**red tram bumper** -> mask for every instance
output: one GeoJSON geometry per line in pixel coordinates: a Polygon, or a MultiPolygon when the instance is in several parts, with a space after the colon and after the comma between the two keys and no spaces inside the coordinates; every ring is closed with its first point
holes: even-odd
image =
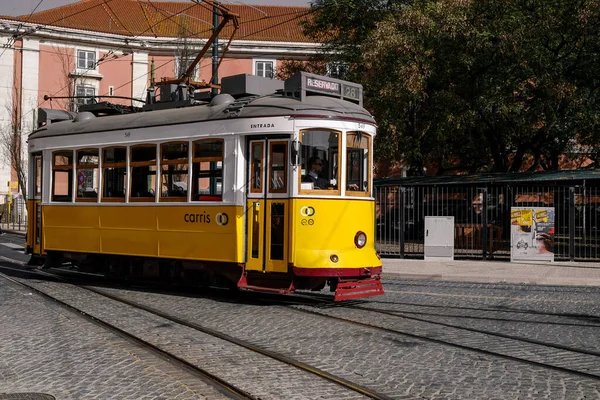
{"type": "Polygon", "coordinates": [[[338,278],[335,294],[334,301],[348,300],[374,296],[383,295],[384,291],[380,279],[382,267],[350,268],[326,268],[321,269],[315,268],[302,268],[294,267],[293,272],[295,276],[308,277],[317,277],[338,278]]]}

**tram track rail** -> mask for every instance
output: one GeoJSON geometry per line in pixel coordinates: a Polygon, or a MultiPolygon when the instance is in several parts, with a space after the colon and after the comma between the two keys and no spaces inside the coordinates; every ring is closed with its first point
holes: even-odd
{"type": "Polygon", "coordinates": [[[570,346],[552,343],[495,332],[449,324],[394,312],[367,307],[359,306],[355,304],[337,304],[324,301],[316,305],[299,305],[297,302],[284,306],[300,312],[319,316],[329,319],[383,332],[452,347],[481,354],[518,362],[590,379],[600,380],[600,372],[593,373],[545,362],[541,362],[496,351],[488,350],[468,344],[462,344],[455,340],[442,339],[423,334],[417,334],[408,330],[388,327],[360,321],[354,319],[327,314],[324,310],[331,309],[348,309],[380,314],[406,320],[435,325],[443,329],[450,329],[480,335],[485,335],[538,347],[538,350],[547,349],[555,351],[568,352],[576,356],[585,356],[597,358],[596,363],[600,364],[600,352],[587,350],[570,346]]]}
{"type": "Polygon", "coordinates": [[[164,350],[159,347],[116,326],[48,294],[32,286],[10,277],[0,272],[1,277],[16,285],[27,289],[38,295],[46,300],[51,301],[68,310],[75,312],[86,320],[120,337],[124,338],[149,351],[179,368],[194,375],[226,396],[236,400],[260,400],[260,397],[255,396],[196,365],[174,354],[164,350]]]}
{"type": "MultiPolygon", "coordinates": [[[[146,312],[177,324],[190,328],[208,335],[238,346],[309,373],[330,382],[374,400],[391,400],[392,398],[384,394],[379,393],[360,385],[279,353],[262,348],[249,342],[187,320],[170,315],[160,310],[108,293],[103,290],[79,283],[74,283],[71,279],[50,272],[36,270],[31,272],[54,278],[64,283],[71,284],[95,294],[111,300],[146,312]]],[[[21,282],[7,278],[38,293],[93,320],[103,326],[107,325],[107,329],[116,329],[115,332],[122,334],[145,346],[155,346],[124,331],[117,327],[110,327],[112,325],[90,315],[79,309],[21,282]]],[[[172,359],[190,367],[195,371],[199,368],[176,356],[157,348],[158,352],[168,359],[172,359]]],[[[230,390],[240,399],[259,399],[240,389],[234,387],[230,390]]],[[[204,371],[208,380],[215,378],[219,385],[227,385],[227,382],[220,382],[216,376],[204,371]]]]}

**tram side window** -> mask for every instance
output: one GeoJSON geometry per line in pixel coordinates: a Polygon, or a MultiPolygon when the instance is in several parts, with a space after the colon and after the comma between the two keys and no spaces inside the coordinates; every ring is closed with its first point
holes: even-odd
{"type": "Polygon", "coordinates": [[[40,155],[36,155],[35,157],[34,155],[35,171],[35,191],[34,196],[39,199],[42,195],[42,156],[40,155]]]}
{"type": "Polygon", "coordinates": [[[270,144],[270,169],[269,192],[274,193],[285,193],[287,190],[287,167],[288,163],[287,156],[288,153],[287,148],[287,143],[280,143],[276,142],[270,144]]]}
{"type": "Polygon", "coordinates": [[[302,148],[301,152],[302,162],[301,190],[338,190],[339,170],[338,159],[340,134],[337,132],[322,130],[311,130],[309,131],[303,131],[301,136],[302,148]]]}
{"type": "Polygon", "coordinates": [[[97,149],[86,149],[77,151],[77,163],[76,167],[77,175],[77,186],[76,201],[97,201],[98,194],[99,174],[99,153],[97,149]]]}
{"type": "Polygon", "coordinates": [[[205,139],[207,140],[194,141],[193,146],[192,195],[192,201],[222,201],[222,190],[223,184],[222,180],[223,166],[223,151],[224,147],[223,140],[219,139],[205,139]]]}
{"type": "Polygon", "coordinates": [[[346,188],[349,194],[369,193],[369,174],[371,170],[369,167],[370,161],[369,153],[370,145],[370,137],[366,134],[359,132],[347,133],[346,148],[347,155],[346,174],[346,188]]]}
{"type": "Polygon", "coordinates": [[[103,168],[103,181],[102,200],[113,201],[124,201],[126,189],[126,147],[118,147],[116,148],[109,148],[103,149],[103,160],[102,164],[103,168]]]}
{"type": "Polygon", "coordinates": [[[178,142],[174,143],[166,143],[161,145],[161,201],[178,200],[187,200],[188,187],[188,150],[189,146],[187,142],[178,142]]]}
{"type": "Polygon", "coordinates": [[[130,161],[131,173],[130,188],[130,198],[132,201],[147,202],[154,202],[157,182],[156,176],[157,172],[157,162],[156,155],[157,149],[156,145],[139,145],[131,148],[131,156],[130,161]]]}
{"type": "Polygon", "coordinates": [[[73,167],[73,151],[61,151],[53,153],[53,160],[52,179],[53,183],[52,192],[52,201],[61,202],[68,202],[72,201],[72,189],[73,167]]]}

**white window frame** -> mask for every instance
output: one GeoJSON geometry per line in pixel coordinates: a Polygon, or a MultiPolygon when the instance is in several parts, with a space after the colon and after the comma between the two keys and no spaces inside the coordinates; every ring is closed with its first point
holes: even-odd
{"type": "Polygon", "coordinates": [[[276,72],[276,60],[274,59],[253,59],[252,68],[252,73],[253,75],[265,77],[264,72],[267,68],[263,68],[263,75],[259,75],[258,72],[258,64],[261,63],[265,64],[267,63],[271,63],[272,65],[272,70],[273,76],[268,78],[275,78],[276,72]]]}
{"type": "Polygon", "coordinates": [[[98,55],[95,50],[81,49],[77,49],[76,52],[75,62],[75,66],[77,71],[97,71],[98,65],[97,66],[98,59],[98,55]],[[82,59],[85,65],[80,67],[80,54],[84,55],[82,59]],[[90,62],[93,62],[93,68],[89,66],[90,62]],[[93,59],[91,58],[93,54],[93,59]]]}
{"type": "MultiPolygon", "coordinates": [[[[80,88],[84,90],[84,94],[82,95],[89,95],[88,90],[92,91],[91,95],[95,98],[97,94],[97,90],[95,86],[91,85],[83,84],[77,84],[75,88],[75,90],[76,96],[80,96],[79,91],[80,88]]],[[[76,105],[78,106],[86,104],[91,104],[93,99],[77,98],[75,100],[76,105]]]]}

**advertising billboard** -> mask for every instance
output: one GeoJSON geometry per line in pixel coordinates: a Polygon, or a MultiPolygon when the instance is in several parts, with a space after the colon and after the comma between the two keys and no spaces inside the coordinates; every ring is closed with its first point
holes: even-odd
{"type": "Polygon", "coordinates": [[[555,207],[511,207],[511,261],[554,261],[555,210],[555,207]]]}

